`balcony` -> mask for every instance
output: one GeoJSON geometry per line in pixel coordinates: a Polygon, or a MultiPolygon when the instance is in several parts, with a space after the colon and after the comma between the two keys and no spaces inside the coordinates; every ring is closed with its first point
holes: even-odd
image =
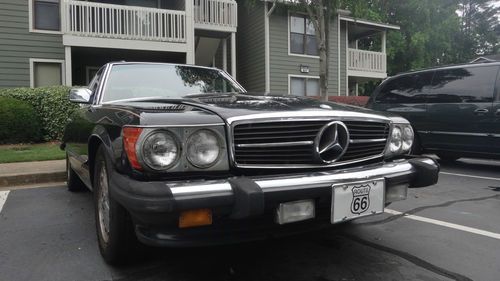
{"type": "Polygon", "coordinates": [[[182,46],[187,42],[189,34],[187,28],[192,28],[223,32],[236,32],[237,22],[237,3],[232,0],[189,0],[194,2],[192,18],[183,10],[173,10],[101,3],[71,0],[64,0],[62,4],[63,15],[62,20],[62,30],[64,37],[65,45],[88,46],[106,46],[113,47],[134,40],[137,49],[150,47],[156,44],[153,49],[164,50],[165,44],[169,44],[169,49],[175,48],[178,52],[186,49],[182,46]]]}
{"type": "Polygon", "coordinates": [[[99,3],[79,1],[64,1],[63,8],[65,12],[64,14],[63,33],[76,36],[102,38],[134,40],[169,42],[186,42],[186,15],[184,11],[180,11],[150,8],[99,3]]]}
{"type": "Polygon", "coordinates": [[[237,24],[237,3],[233,0],[194,0],[194,21],[196,29],[212,30],[226,32],[236,32],[237,24]]]}
{"type": "Polygon", "coordinates": [[[387,58],[385,53],[381,52],[377,52],[355,49],[349,48],[348,51],[347,65],[348,67],[348,74],[351,76],[365,77],[374,78],[385,78],[387,75],[387,67],[386,62],[387,58]]]}

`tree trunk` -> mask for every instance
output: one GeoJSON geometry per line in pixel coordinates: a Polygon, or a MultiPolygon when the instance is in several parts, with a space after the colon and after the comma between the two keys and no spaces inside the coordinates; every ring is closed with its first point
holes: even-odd
{"type": "Polygon", "coordinates": [[[318,8],[318,22],[319,30],[316,30],[317,34],[319,34],[318,38],[319,44],[319,65],[320,87],[320,94],[322,100],[328,100],[328,65],[329,67],[328,58],[328,53],[326,37],[326,27],[330,20],[326,18],[325,11],[325,6],[321,3],[318,8]]]}
{"type": "Polygon", "coordinates": [[[321,99],[327,101],[328,99],[328,89],[329,67],[329,52],[330,50],[328,42],[329,38],[329,28],[332,11],[337,5],[337,0],[320,0],[312,1],[300,0],[300,2],[305,5],[309,16],[315,28],[318,45],[319,60],[320,92],[321,99]]]}

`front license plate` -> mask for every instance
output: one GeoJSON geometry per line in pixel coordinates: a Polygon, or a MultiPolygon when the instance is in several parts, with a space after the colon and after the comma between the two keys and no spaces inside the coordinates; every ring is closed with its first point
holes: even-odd
{"type": "Polygon", "coordinates": [[[332,210],[331,223],[337,223],[342,222],[361,217],[375,214],[382,213],[384,209],[385,187],[384,179],[375,179],[375,180],[355,182],[344,184],[334,184],[332,187],[332,210]]]}

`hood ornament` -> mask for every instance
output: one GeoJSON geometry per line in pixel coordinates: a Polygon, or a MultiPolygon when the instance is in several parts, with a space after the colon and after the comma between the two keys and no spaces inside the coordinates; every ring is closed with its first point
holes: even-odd
{"type": "Polygon", "coordinates": [[[343,122],[339,121],[334,121],[327,124],[321,128],[319,132],[316,136],[314,143],[314,151],[316,160],[320,163],[328,164],[332,163],[336,161],[342,157],[346,151],[349,144],[349,138],[350,140],[349,132],[346,126],[343,122]]]}

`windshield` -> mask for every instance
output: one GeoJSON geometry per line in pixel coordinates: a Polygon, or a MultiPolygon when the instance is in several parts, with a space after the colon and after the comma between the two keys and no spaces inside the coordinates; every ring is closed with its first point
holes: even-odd
{"type": "Polygon", "coordinates": [[[159,98],[181,98],[187,95],[211,93],[243,92],[243,90],[237,84],[232,81],[230,77],[223,72],[213,69],[197,67],[162,64],[125,64],[123,65],[114,65],[111,70],[104,91],[103,98],[103,102],[108,102],[127,99],[136,99],[152,97],[159,98]]]}

